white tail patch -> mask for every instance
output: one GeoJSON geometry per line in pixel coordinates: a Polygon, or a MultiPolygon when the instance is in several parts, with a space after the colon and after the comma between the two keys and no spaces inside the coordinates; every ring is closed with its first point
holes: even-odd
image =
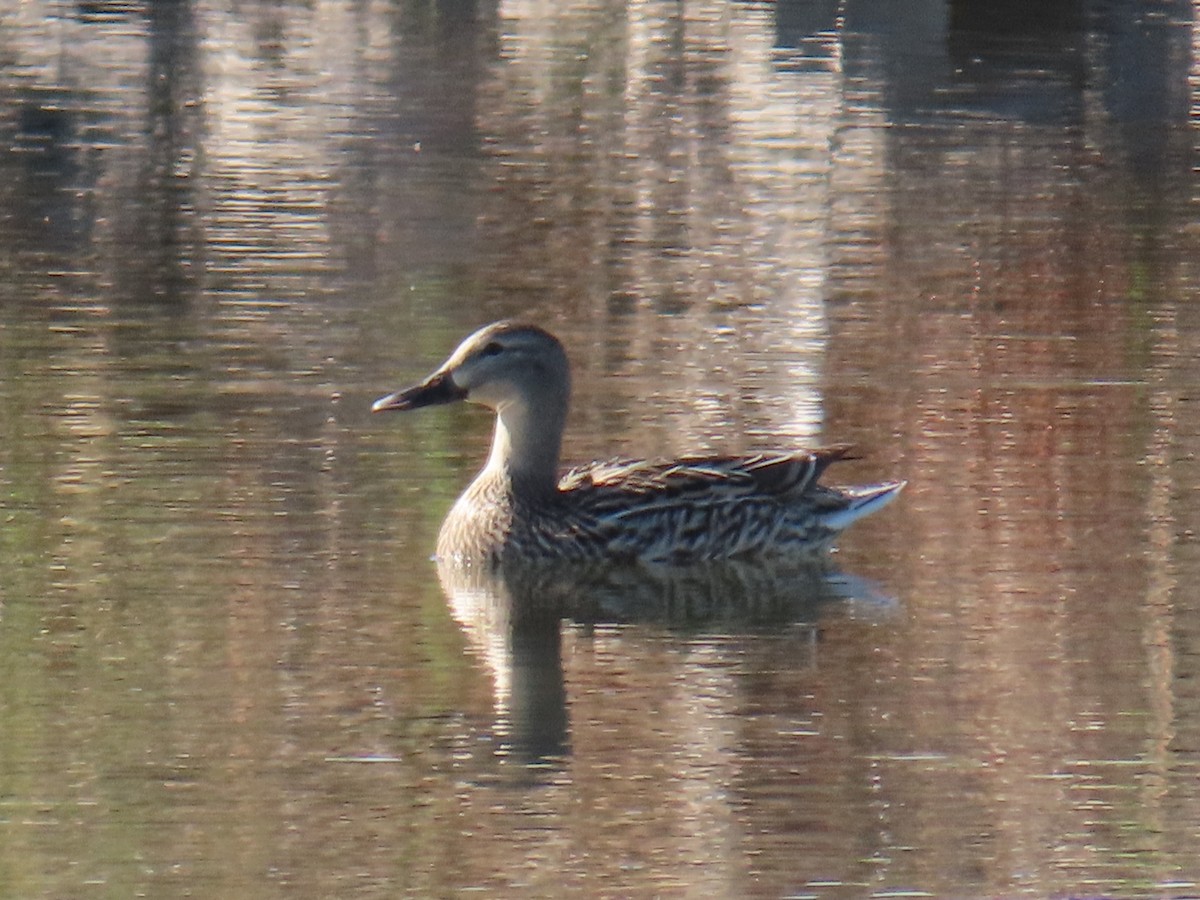
{"type": "Polygon", "coordinates": [[[861,487],[839,489],[848,499],[848,505],[841,510],[819,514],[822,526],[834,531],[842,531],[857,520],[882,508],[892,501],[908,483],[901,481],[861,487]]]}

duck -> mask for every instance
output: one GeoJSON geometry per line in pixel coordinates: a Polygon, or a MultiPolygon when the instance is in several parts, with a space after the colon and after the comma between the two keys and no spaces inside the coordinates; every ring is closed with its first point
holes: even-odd
{"type": "Polygon", "coordinates": [[[538,324],[504,319],[469,334],[435,371],[418,384],[382,397],[373,403],[372,412],[406,411],[463,401],[484,406],[496,414],[491,446],[486,464],[453,505],[440,527],[436,552],[439,561],[505,563],[638,561],[679,565],[708,561],[804,558],[822,555],[847,526],[893,501],[907,483],[893,480],[860,487],[832,487],[818,481],[834,462],[854,458],[850,444],[737,455],[687,455],[672,460],[620,459],[594,462],[560,472],[560,456],[571,391],[570,364],[561,341],[538,324]]]}

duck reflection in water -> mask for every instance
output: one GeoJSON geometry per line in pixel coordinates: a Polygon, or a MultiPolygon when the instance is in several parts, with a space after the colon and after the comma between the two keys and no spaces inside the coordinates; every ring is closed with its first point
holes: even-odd
{"type": "Polygon", "coordinates": [[[894,481],[856,488],[833,488],[818,482],[826,468],[849,454],[848,446],[737,456],[691,456],[669,461],[623,460],[588,464],[559,475],[559,457],[570,392],[569,362],[560,341],[538,326],[503,320],[472,333],[425,382],[376,400],[373,411],[408,410],[466,399],[489,408],[497,414],[491,452],[483,469],[454,505],[439,531],[438,557],[463,561],[562,560],[644,561],[678,563],[726,559],[792,558],[823,553],[842,529],[895,499],[905,483],[894,481]]]}
{"type": "Polygon", "coordinates": [[[897,605],[868,581],[838,572],[828,561],[724,561],[678,566],[638,563],[509,562],[499,565],[463,565],[453,559],[438,560],[438,575],[456,621],[462,626],[474,652],[492,674],[499,737],[506,752],[522,763],[537,763],[568,755],[567,695],[562,660],[562,624],[566,619],[576,627],[630,625],[678,633],[700,633],[753,640],[753,636],[796,628],[815,641],[819,619],[827,611],[879,620],[888,618],[897,605]]]}

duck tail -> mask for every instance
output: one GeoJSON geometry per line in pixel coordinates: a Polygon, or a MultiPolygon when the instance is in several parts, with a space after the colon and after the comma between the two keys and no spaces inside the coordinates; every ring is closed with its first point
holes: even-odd
{"type": "Polygon", "coordinates": [[[821,524],[832,531],[842,531],[854,522],[884,507],[894,499],[906,485],[906,481],[896,481],[867,486],[838,489],[845,499],[845,506],[821,514],[821,524]]]}

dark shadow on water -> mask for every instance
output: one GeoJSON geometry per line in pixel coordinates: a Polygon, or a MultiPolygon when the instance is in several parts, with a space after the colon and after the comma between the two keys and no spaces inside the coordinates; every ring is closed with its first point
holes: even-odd
{"type": "Polygon", "coordinates": [[[773,633],[798,624],[812,624],[814,636],[821,617],[833,609],[873,618],[888,618],[898,604],[870,582],[842,572],[826,560],[782,565],[727,562],[685,567],[618,565],[461,566],[439,561],[438,575],[454,615],[493,677],[498,732],[503,751],[520,764],[538,764],[570,755],[569,726],[563,665],[562,624],[630,626],[722,638],[773,633]]]}

